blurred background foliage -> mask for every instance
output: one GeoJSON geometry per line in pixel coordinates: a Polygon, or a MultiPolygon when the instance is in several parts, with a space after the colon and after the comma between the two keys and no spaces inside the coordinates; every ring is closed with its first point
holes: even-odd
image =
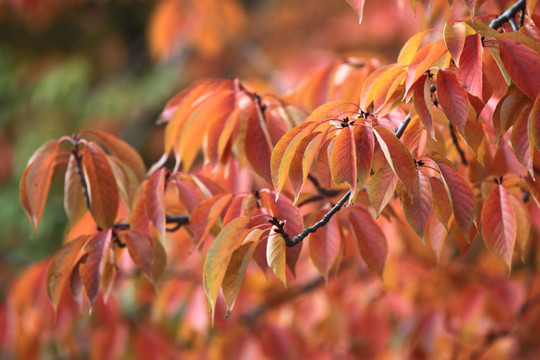
{"type": "MultiPolygon", "coordinates": [[[[418,31],[419,23],[408,5],[398,12],[399,2],[387,0],[374,5],[367,3],[364,24],[360,27],[355,14],[344,1],[319,1],[308,5],[302,0],[197,0],[129,1],[10,0],[0,2],[0,205],[0,244],[1,289],[8,279],[31,263],[55,252],[62,244],[65,221],[62,200],[62,179],[57,175],[39,230],[33,235],[19,202],[18,189],[19,180],[30,156],[45,141],[76,133],[86,128],[107,130],[120,136],[140,151],[148,166],[162,153],[162,129],[153,125],[166,101],[188,84],[202,78],[238,76],[260,92],[274,91],[283,93],[297,85],[309,72],[342,56],[370,54],[393,60],[408,37],[418,31]]],[[[430,11],[439,12],[435,6],[430,11]]]]}

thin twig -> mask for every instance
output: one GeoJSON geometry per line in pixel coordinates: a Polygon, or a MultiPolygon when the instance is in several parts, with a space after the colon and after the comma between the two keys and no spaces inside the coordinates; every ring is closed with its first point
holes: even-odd
{"type": "Polygon", "coordinates": [[[323,216],[323,218],[310,227],[306,228],[300,233],[295,236],[291,239],[289,234],[284,230],[284,222],[277,220],[279,219],[274,218],[271,220],[269,222],[276,227],[274,230],[283,237],[287,247],[293,247],[297,245],[305,238],[311,233],[313,233],[318,229],[324,226],[329,222],[333,215],[339,211],[352,194],[350,189],[330,211],[323,216]]]}
{"type": "Polygon", "coordinates": [[[179,216],[166,215],[166,223],[169,224],[176,224],[174,227],[165,229],[168,232],[173,232],[179,229],[181,226],[186,225],[190,223],[188,215],[177,215],[179,216]]]}
{"type": "Polygon", "coordinates": [[[510,22],[515,32],[518,29],[514,28],[515,22],[514,18],[516,14],[520,11],[524,11],[526,4],[526,0],[518,0],[515,4],[494,20],[490,23],[490,27],[496,30],[502,26],[505,22],[510,22]],[[511,23],[514,22],[514,24],[511,23]]]}

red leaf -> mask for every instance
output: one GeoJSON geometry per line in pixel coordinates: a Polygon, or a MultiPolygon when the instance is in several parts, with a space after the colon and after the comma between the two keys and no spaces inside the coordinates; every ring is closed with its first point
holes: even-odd
{"type": "Polygon", "coordinates": [[[492,118],[494,131],[499,140],[513,124],[516,118],[516,114],[520,113],[524,105],[529,102],[528,98],[517,88],[513,88],[505,94],[497,104],[492,118]]]}
{"type": "Polygon", "coordinates": [[[96,138],[96,142],[107,149],[114,157],[118,158],[121,162],[126,164],[135,174],[140,183],[145,178],[146,170],[144,163],[138,152],[127,143],[108,132],[96,130],[85,130],[78,135],[91,134],[96,138]]]}
{"type": "Polygon", "coordinates": [[[375,144],[373,132],[372,130],[365,126],[354,126],[353,131],[354,141],[356,150],[357,170],[357,186],[361,187],[364,186],[367,180],[370,175],[372,164],[375,144]]]}
{"type": "Polygon", "coordinates": [[[147,217],[157,232],[159,240],[163,241],[165,236],[165,191],[165,175],[166,169],[162,167],[161,169],[153,173],[145,184],[144,191],[145,210],[147,217]]]}
{"type": "Polygon", "coordinates": [[[529,136],[531,140],[535,145],[537,150],[540,151],[540,95],[538,95],[535,101],[532,109],[530,114],[529,129],[529,136]]]}
{"type": "Polygon", "coordinates": [[[418,190],[418,177],[414,160],[410,153],[394,134],[385,128],[375,125],[374,130],[375,135],[387,161],[396,175],[402,183],[409,194],[412,195],[418,190]]]}
{"type": "Polygon", "coordinates": [[[90,201],[93,216],[98,226],[102,229],[106,229],[113,226],[117,213],[119,201],[118,188],[113,173],[106,156],[102,149],[96,143],[90,142],[84,148],[82,155],[82,164],[89,191],[90,201]]]}
{"type": "Polygon", "coordinates": [[[356,194],[357,178],[356,155],[355,141],[354,143],[353,131],[350,126],[342,128],[342,129],[337,136],[330,158],[330,167],[333,178],[334,181],[338,184],[345,182],[349,184],[352,194],[356,194]]]}
{"type": "Polygon", "coordinates": [[[431,190],[429,178],[421,171],[417,169],[419,180],[419,191],[415,193],[412,199],[406,192],[400,191],[400,197],[405,215],[410,225],[424,242],[424,234],[426,226],[431,210],[431,190]]]}
{"type": "Polygon", "coordinates": [[[440,260],[445,239],[444,228],[443,224],[438,220],[434,212],[431,212],[429,216],[426,228],[425,237],[426,242],[430,245],[434,252],[436,256],[438,263],[440,260]]]}
{"type": "Polygon", "coordinates": [[[193,240],[197,247],[203,242],[216,222],[218,218],[230,202],[233,196],[232,194],[220,194],[205,200],[196,207],[190,216],[190,225],[193,230],[193,240]]]}
{"type": "Polygon", "coordinates": [[[81,279],[90,302],[92,306],[97,298],[102,275],[105,265],[109,259],[109,253],[112,235],[112,231],[108,229],[109,230],[101,231],[88,240],[84,249],[85,254],[79,268],[81,279]]]}
{"type": "Polygon", "coordinates": [[[455,74],[449,70],[440,69],[437,75],[437,93],[440,104],[443,111],[451,123],[455,125],[461,132],[463,135],[465,132],[465,127],[469,111],[469,103],[466,90],[459,83],[455,74]]]}
{"type": "Polygon", "coordinates": [[[140,268],[147,277],[151,280],[152,271],[153,247],[153,241],[146,236],[136,231],[128,231],[120,233],[120,237],[121,241],[126,244],[130,256],[136,266],[140,268]]]}
{"type": "Polygon", "coordinates": [[[457,71],[457,76],[459,81],[467,90],[467,92],[481,99],[483,94],[482,77],[482,60],[483,46],[482,48],[480,33],[475,33],[477,34],[467,36],[465,40],[463,51],[459,59],[459,67],[457,71]]]}
{"type": "Polygon", "coordinates": [[[70,226],[71,226],[86,213],[87,209],[83,192],[76,166],[76,158],[72,155],[69,160],[65,175],[64,186],[64,207],[70,226]]]}
{"type": "Polygon", "coordinates": [[[533,161],[532,156],[534,149],[534,145],[532,139],[529,139],[530,132],[528,131],[529,123],[529,114],[531,114],[531,107],[527,106],[526,108],[521,109],[520,113],[515,115],[516,119],[511,134],[511,142],[514,153],[519,162],[525,167],[534,178],[533,161]]]}
{"type": "Polygon", "coordinates": [[[516,86],[531,99],[534,101],[540,92],[540,67],[540,55],[534,50],[527,46],[509,38],[499,38],[499,47],[501,59],[508,74],[516,86]]]}
{"type": "Polygon", "coordinates": [[[58,151],[58,145],[56,141],[52,140],[43,145],[32,155],[24,172],[22,178],[20,185],[20,200],[30,221],[32,222],[34,228],[34,232],[36,231],[44,209],[52,179],[58,151]]]}
{"type": "Polygon", "coordinates": [[[484,203],[482,211],[482,233],[486,247],[499,257],[505,261],[510,272],[512,262],[512,256],[516,240],[516,221],[510,200],[506,190],[502,185],[497,185],[490,192],[484,203]]]}
{"type": "Polygon", "coordinates": [[[270,182],[272,178],[270,168],[270,161],[273,145],[271,142],[266,125],[266,123],[261,123],[257,112],[254,107],[247,121],[247,125],[245,141],[246,156],[255,171],[264,179],[270,182]]]}
{"type": "Polygon", "coordinates": [[[439,40],[438,42],[424,46],[417,52],[410,65],[405,83],[406,94],[408,94],[410,89],[419,78],[424,75],[426,71],[432,67],[447,51],[443,40],[439,40]]]}
{"type": "MultiPolygon", "coordinates": [[[[321,273],[327,278],[329,272],[336,261],[340,248],[341,237],[339,225],[336,219],[332,218],[324,227],[309,235],[309,250],[310,256],[314,264],[321,273]]],[[[327,211],[320,211],[315,220],[320,220],[325,215],[327,211]]]]}
{"type": "Polygon", "coordinates": [[[77,238],[67,243],[59,250],[51,261],[48,267],[46,280],[47,288],[47,292],[51,300],[56,311],[65,287],[68,282],[71,278],[73,270],[76,264],[82,256],[82,250],[90,238],[90,236],[85,235],[77,238]]]}
{"type": "Polygon", "coordinates": [[[462,22],[452,24],[445,24],[443,32],[443,38],[447,49],[455,63],[458,63],[462,53],[464,46],[465,42],[466,28],[466,24],[462,22]]]}
{"type": "Polygon", "coordinates": [[[358,244],[361,255],[366,262],[370,270],[382,278],[386,258],[388,250],[386,237],[380,228],[375,222],[367,211],[359,208],[355,208],[350,213],[350,223],[351,231],[358,244]]]}
{"type": "Polygon", "coordinates": [[[433,139],[435,139],[435,132],[433,126],[433,122],[431,112],[431,107],[432,105],[430,95],[430,85],[429,78],[425,75],[418,79],[418,80],[414,86],[413,91],[413,105],[416,112],[419,118],[423,125],[430,134],[433,139]]]}
{"type": "Polygon", "coordinates": [[[325,136],[318,132],[314,132],[302,139],[292,159],[289,171],[289,177],[295,193],[295,198],[294,202],[296,202],[300,194],[300,192],[306,180],[319,146],[325,136]],[[318,148],[314,149],[314,147],[318,148]]]}
{"type": "Polygon", "coordinates": [[[464,178],[448,164],[446,163],[436,156],[431,158],[436,162],[438,166],[451,199],[454,217],[463,235],[469,239],[470,230],[475,218],[476,210],[475,196],[471,188],[464,178]]]}
{"type": "Polygon", "coordinates": [[[356,11],[359,18],[359,23],[361,24],[363,17],[363,10],[365,2],[365,0],[346,0],[352,8],[356,11]]]}
{"type": "Polygon", "coordinates": [[[377,170],[369,182],[367,190],[370,201],[377,215],[378,216],[391,199],[394,193],[398,179],[390,166],[385,166],[377,170]]]}

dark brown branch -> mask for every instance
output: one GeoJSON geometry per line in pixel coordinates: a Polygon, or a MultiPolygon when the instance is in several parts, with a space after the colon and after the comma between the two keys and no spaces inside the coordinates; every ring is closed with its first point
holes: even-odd
{"type": "Polygon", "coordinates": [[[316,188],[319,194],[320,194],[326,197],[333,197],[339,194],[343,190],[330,190],[323,188],[315,177],[310,174],[308,174],[308,178],[313,184],[316,188]]]}
{"type": "Polygon", "coordinates": [[[257,318],[265,313],[270,310],[284,303],[288,302],[297,297],[305,294],[314,290],[324,283],[324,276],[320,276],[312,280],[299,287],[295,287],[270,298],[255,308],[243,314],[242,319],[246,324],[252,324],[257,318]]]}
{"type": "MultiPolygon", "coordinates": [[[[166,215],[166,224],[175,224],[175,226],[166,229],[167,232],[173,232],[179,229],[181,226],[186,225],[190,223],[188,215],[180,215],[174,216],[170,215],[166,215]]],[[[131,224],[127,223],[117,223],[113,225],[113,228],[118,229],[129,229],[131,224]]]]}
{"type": "Polygon", "coordinates": [[[284,229],[284,223],[275,218],[269,221],[273,225],[275,226],[275,231],[282,236],[285,242],[287,247],[293,247],[297,245],[305,238],[311,233],[313,233],[318,229],[324,226],[329,222],[333,215],[339,211],[352,194],[350,189],[329,212],[324,215],[322,219],[310,227],[306,228],[300,233],[295,236],[291,239],[288,233],[284,229]]]}
{"type": "Polygon", "coordinates": [[[410,115],[407,115],[407,116],[404,120],[400,125],[396,131],[396,134],[395,134],[398,139],[400,139],[405,131],[411,120],[411,119],[410,115]]]}
{"type": "Polygon", "coordinates": [[[452,140],[460,156],[462,164],[464,165],[468,165],[468,161],[467,160],[464,152],[459,145],[457,135],[455,132],[455,130],[451,123],[449,123],[449,126],[452,140]]]}
{"type": "Polygon", "coordinates": [[[504,23],[508,22],[511,24],[514,31],[518,31],[518,27],[515,23],[515,15],[520,11],[524,11],[526,4],[526,0],[518,0],[515,4],[494,20],[490,23],[490,27],[496,30],[501,27],[504,23]]]}

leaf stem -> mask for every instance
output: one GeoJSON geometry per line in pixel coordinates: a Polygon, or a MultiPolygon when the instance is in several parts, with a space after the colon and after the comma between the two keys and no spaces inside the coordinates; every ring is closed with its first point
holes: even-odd
{"type": "MultiPolygon", "coordinates": [[[[526,0],[519,0],[507,10],[494,20],[490,23],[490,27],[496,30],[502,26],[506,22],[510,22],[514,31],[518,31],[518,27],[516,25],[514,20],[515,16],[519,11],[525,11],[526,0]]],[[[521,19],[520,24],[521,26],[521,19]]]]}

